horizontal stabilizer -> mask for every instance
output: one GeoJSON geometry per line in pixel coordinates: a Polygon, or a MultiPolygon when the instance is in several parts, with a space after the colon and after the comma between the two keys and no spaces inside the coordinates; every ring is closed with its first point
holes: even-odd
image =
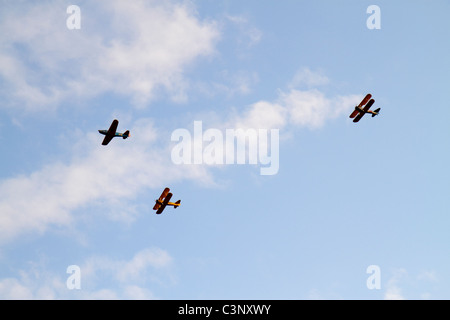
{"type": "Polygon", "coordinates": [[[122,139],[127,139],[130,135],[130,133],[128,129],[125,133],[123,133],[122,137],[124,138],[122,139]]]}
{"type": "Polygon", "coordinates": [[[175,204],[174,209],[175,209],[180,205],[181,201],[182,200],[179,200],[175,202],[175,204]]]}
{"type": "Polygon", "coordinates": [[[379,114],[379,112],[381,108],[379,108],[373,111],[375,112],[372,114],[372,117],[374,117],[379,114]]]}

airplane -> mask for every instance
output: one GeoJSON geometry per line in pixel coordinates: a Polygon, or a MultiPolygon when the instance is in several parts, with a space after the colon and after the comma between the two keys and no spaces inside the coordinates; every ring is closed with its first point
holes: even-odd
{"type": "Polygon", "coordinates": [[[127,139],[130,135],[130,133],[127,129],[127,131],[123,133],[120,133],[116,132],[118,124],[118,120],[114,119],[109,129],[107,130],[98,130],[101,134],[105,135],[105,137],[102,143],[102,145],[106,145],[115,137],[122,137],[123,139],[127,139]]]}
{"type": "Polygon", "coordinates": [[[175,210],[176,208],[180,206],[181,200],[176,201],[175,203],[171,202],[169,202],[172,196],[172,193],[169,193],[170,189],[166,187],[163,191],[159,199],[155,200],[155,204],[153,208],[153,210],[157,210],[155,214],[161,214],[167,205],[172,206],[173,206],[175,210]]]}
{"type": "Polygon", "coordinates": [[[375,110],[370,110],[370,107],[374,104],[375,100],[370,98],[373,96],[371,94],[367,94],[357,107],[355,105],[355,110],[351,113],[350,118],[354,118],[353,122],[357,122],[367,113],[373,114],[372,115],[372,117],[378,115],[381,108],[379,108],[375,110]],[[364,104],[366,106],[363,108],[364,104]]]}

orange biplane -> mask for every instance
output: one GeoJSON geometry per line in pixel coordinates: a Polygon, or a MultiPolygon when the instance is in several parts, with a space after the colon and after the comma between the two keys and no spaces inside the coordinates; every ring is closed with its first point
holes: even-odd
{"type": "Polygon", "coordinates": [[[162,193],[159,199],[155,200],[155,204],[153,208],[153,210],[157,210],[155,214],[161,214],[167,205],[172,206],[173,206],[175,210],[176,208],[180,206],[181,200],[176,201],[175,203],[171,202],[169,202],[172,196],[172,192],[171,194],[169,188],[165,188],[162,193]]]}
{"type": "Polygon", "coordinates": [[[375,100],[370,98],[373,96],[371,94],[367,94],[363,100],[361,101],[359,105],[355,107],[354,111],[351,113],[350,118],[354,118],[353,122],[357,122],[367,113],[373,114],[372,115],[372,117],[378,115],[381,108],[371,111],[370,107],[374,104],[375,100]]]}

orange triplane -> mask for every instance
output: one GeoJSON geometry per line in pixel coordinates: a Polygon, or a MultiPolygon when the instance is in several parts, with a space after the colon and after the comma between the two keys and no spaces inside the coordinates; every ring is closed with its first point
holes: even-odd
{"type": "Polygon", "coordinates": [[[377,109],[373,111],[369,108],[374,104],[375,100],[370,98],[373,96],[371,94],[367,94],[365,97],[358,106],[355,107],[355,110],[351,113],[350,118],[354,118],[353,122],[357,122],[367,113],[368,113],[372,114],[372,118],[373,117],[379,114],[380,108],[377,109]]]}
{"type": "Polygon", "coordinates": [[[169,188],[165,188],[158,200],[155,200],[156,204],[154,205],[153,210],[157,210],[155,214],[161,214],[167,205],[172,206],[173,206],[175,210],[179,205],[180,207],[181,200],[176,201],[175,203],[169,202],[172,196],[172,193],[168,192],[171,190],[169,188]]]}

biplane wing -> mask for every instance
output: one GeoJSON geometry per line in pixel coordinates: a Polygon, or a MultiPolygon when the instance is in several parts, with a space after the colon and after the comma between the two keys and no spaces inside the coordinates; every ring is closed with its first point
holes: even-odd
{"type": "Polygon", "coordinates": [[[374,104],[375,100],[374,99],[370,99],[366,106],[364,107],[362,111],[359,112],[359,113],[353,121],[354,122],[356,123],[357,122],[369,111],[370,107],[374,104]]]}
{"type": "Polygon", "coordinates": [[[114,119],[110,127],[105,135],[105,137],[102,143],[102,145],[107,145],[115,136],[118,125],[118,120],[114,119]]]}
{"type": "Polygon", "coordinates": [[[158,200],[157,199],[155,206],[154,204],[153,210],[158,210],[161,205],[161,204],[168,194],[169,193],[170,189],[166,187],[163,191],[161,195],[158,200]]]}
{"type": "Polygon", "coordinates": [[[372,96],[371,94],[367,94],[357,107],[355,109],[350,116],[350,118],[353,118],[357,116],[360,111],[358,109],[365,105],[370,99],[372,96]]]}
{"type": "Polygon", "coordinates": [[[172,193],[168,193],[166,197],[165,197],[163,202],[157,211],[156,214],[161,214],[169,202],[172,196],[172,193]]]}

